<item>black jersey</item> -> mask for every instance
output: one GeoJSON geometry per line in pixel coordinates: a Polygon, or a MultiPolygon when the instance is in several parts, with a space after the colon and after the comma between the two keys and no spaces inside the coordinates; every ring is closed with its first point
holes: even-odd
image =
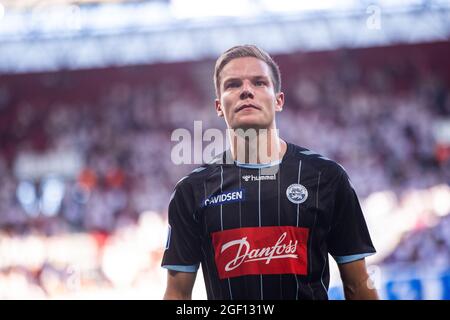
{"type": "Polygon", "coordinates": [[[340,165],[307,149],[288,143],[287,150],[282,160],[277,164],[269,166],[229,163],[225,161],[218,161],[202,166],[178,182],[169,204],[169,234],[161,266],[175,271],[196,272],[201,262],[208,299],[328,299],[329,272],[328,253],[340,264],[357,260],[375,253],[358,199],[346,173],[340,165]]]}

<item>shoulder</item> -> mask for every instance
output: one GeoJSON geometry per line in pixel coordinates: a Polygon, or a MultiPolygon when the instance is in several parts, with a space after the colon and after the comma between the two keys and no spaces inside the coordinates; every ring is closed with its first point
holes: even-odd
{"type": "Polygon", "coordinates": [[[207,179],[218,170],[220,170],[220,165],[213,163],[207,163],[209,164],[204,164],[194,169],[190,173],[183,177],[175,184],[174,191],[179,190],[186,191],[186,192],[190,191],[194,191],[196,188],[200,188],[207,179]]]}
{"type": "Polygon", "coordinates": [[[203,181],[210,173],[213,168],[214,167],[208,164],[207,164],[200,166],[191,171],[191,172],[180,179],[175,185],[175,189],[188,185],[194,185],[201,181],[203,181]]]}
{"type": "Polygon", "coordinates": [[[332,180],[340,178],[343,175],[347,175],[345,168],[338,162],[310,149],[304,147],[289,143],[290,153],[293,158],[300,160],[306,165],[308,165],[308,167],[320,172],[323,178],[327,178],[332,180]]]}
{"type": "Polygon", "coordinates": [[[200,185],[200,181],[204,181],[204,180],[207,175],[210,168],[205,165],[201,165],[203,166],[198,167],[193,170],[188,174],[180,179],[175,185],[169,200],[169,203],[181,201],[185,201],[188,203],[192,203],[195,199],[196,190],[200,185]]]}

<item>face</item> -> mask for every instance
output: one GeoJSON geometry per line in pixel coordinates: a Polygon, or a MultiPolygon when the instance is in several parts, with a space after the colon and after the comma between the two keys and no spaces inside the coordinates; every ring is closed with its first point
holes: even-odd
{"type": "Polygon", "coordinates": [[[249,128],[262,129],[268,129],[275,128],[275,112],[281,111],[284,103],[284,95],[282,92],[275,94],[274,87],[269,66],[262,60],[252,57],[245,57],[231,60],[222,70],[220,74],[220,98],[215,100],[217,115],[225,118],[228,128],[233,129],[241,128],[245,130],[249,128]]]}

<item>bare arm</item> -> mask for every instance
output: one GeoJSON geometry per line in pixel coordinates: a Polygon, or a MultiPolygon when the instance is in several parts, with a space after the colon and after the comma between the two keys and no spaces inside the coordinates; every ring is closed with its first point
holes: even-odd
{"type": "Polygon", "coordinates": [[[169,270],[168,272],[167,285],[165,293],[163,299],[166,300],[191,300],[192,292],[196,277],[197,273],[195,272],[180,272],[169,270]]]}
{"type": "Polygon", "coordinates": [[[365,263],[365,259],[361,259],[353,262],[342,264],[338,264],[339,269],[344,288],[345,298],[348,300],[379,300],[378,294],[376,290],[370,280],[367,271],[365,263]]]}

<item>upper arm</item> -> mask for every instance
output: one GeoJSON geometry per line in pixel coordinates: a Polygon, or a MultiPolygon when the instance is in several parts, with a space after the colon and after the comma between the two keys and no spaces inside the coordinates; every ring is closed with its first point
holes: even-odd
{"type": "Polygon", "coordinates": [[[169,204],[168,215],[168,219],[169,225],[166,245],[161,264],[165,268],[182,273],[195,273],[201,261],[201,233],[199,221],[195,218],[196,206],[196,202],[192,189],[188,183],[180,183],[176,187],[169,204]]]}
{"type": "Polygon", "coordinates": [[[168,270],[167,284],[166,291],[164,295],[164,299],[167,300],[179,299],[184,300],[191,300],[192,292],[196,277],[197,272],[183,272],[168,270]]]}
{"type": "Polygon", "coordinates": [[[340,275],[343,283],[345,295],[346,299],[378,299],[378,296],[373,284],[371,281],[366,268],[365,259],[362,259],[347,263],[338,264],[340,275]]]}
{"type": "Polygon", "coordinates": [[[338,263],[346,263],[360,259],[375,253],[376,252],[372,242],[358,198],[345,171],[341,171],[333,182],[333,190],[335,190],[334,201],[331,208],[332,212],[332,217],[330,230],[327,236],[327,245],[329,253],[333,256],[338,263]]]}

